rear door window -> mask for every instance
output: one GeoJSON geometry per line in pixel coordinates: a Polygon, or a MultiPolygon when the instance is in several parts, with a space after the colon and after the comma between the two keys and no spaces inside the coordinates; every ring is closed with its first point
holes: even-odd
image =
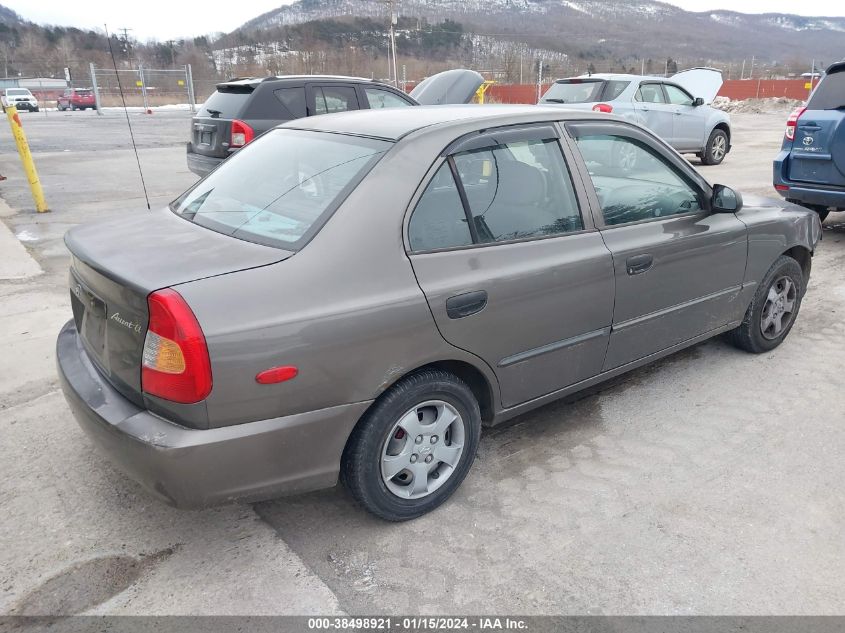
{"type": "Polygon", "coordinates": [[[323,114],[341,112],[349,110],[357,110],[359,107],[356,92],[354,88],[346,86],[316,86],[313,88],[315,101],[315,114],[323,114]]]}
{"type": "Polygon", "coordinates": [[[659,104],[666,103],[666,99],[661,85],[656,83],[647,83],[641,85],[635,96],[636,101],[647,103],[657,103],[659,104]]]}
{"type": "Polygon", "coordinates": [[[409,221],[408,236],[411,249],[417,251],[467,246],[473,243],[486,244],[559,235],[584,229],[572,180],[557,139],[535,140],[512,142],[454,154],[443,164],[427,187],[409,221]],[[459,183],[454,182],[451,164],[458,175],[459,183]]]}
{"type": "Polygon", "coordinates": [[[205,117],[231,119],[237,118],[250,96],[252,91],[240,91],[236,92],[222,91],[215,91],[200,108],[198,112],[198,117],[205,117]]]}
{"type": "Polygon", "coordinates": [[[811,110],[831,110],[845,108],[845,70],[830,74],[824,77],[810,97],[807,108],[811,110]]]}
{"type": "Polygon", "coordinates": [[[583,226],[571,179],[560,148],[556,139],[514,142],[486,149],[458,153],[454,158],[465,191],[480,243],[540,237],[581,230],[583,226]]]}

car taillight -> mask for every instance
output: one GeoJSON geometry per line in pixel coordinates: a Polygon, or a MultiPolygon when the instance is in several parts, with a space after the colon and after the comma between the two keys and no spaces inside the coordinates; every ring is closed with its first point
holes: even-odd
{"type": "Polygon", "coordinates": [[[806,107],[798,107],[790,115],[787,121],[785,135],[786,139],[791,141],[794,140],[797,123],[800,117],[806,109],[806,107]]]}
{"type": "Polygon", "coordinates": [[[254,130],[249,125],[242,121],[236,119],[232,121],[231,128],[231,133],[230,146],[235,147],[241,147],[249,143],[254,137],[254,130]]]}
{"type": "Polygon", "coordinates": [[[612,113],[613,109],[610,104],[603,103],[599,103],[592,107],[593,111],[605,113],[612,113]]]}
{"type": "Polygon", "coordinates": [[[195,316],[182,296],[174,290],[169,288],[154,292],[148,297],[149,321],[143,352],[141,383],[143,392],[171,401],[185,404],[199,402],[208,396],[212,388],[211,366],[205,337],[195,316]]]}

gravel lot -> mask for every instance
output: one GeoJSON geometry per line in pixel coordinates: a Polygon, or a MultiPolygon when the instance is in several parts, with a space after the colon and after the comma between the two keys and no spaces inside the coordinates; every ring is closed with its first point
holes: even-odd
{"type": "MultiPolygon", "coordinates": [[[[1,237],[15,234],[44,272],[34,276],[3,280],[14,249],[0,246],[0,543],[0,613],[186,614],[389,613],[650,614],[845,614],[845,493],[845,415],[841,379],[845,372],[845,213],[828,218],[801,315],[786,343],[772,353],[751,357],[716,339],[627,375],[573,401],[553,404],[484,434],[477,462],[460,491],[439,511],[405,525],[384,524],[356,509],[343,489],[252,505],[235,505],[196,512],[177,511],[157,503],[100,458],[74,422],[58,389],[53,360],[54,335],[70,315],[66,282],[68,258],[60,237],[73,224],[111,215],[144,213],[146,208],[123,114],[48,112],[21,115],[53,213],[36,216],[8,129],[0,129],[0,197],[1,237]]],[[[183,156],[189,121],[185,112],[130,114],[153,205],[163,205],[194,181],[183,156]]],[[[784,115],[735,114],[734,149],[721,167],[701,168],[706,178],[752,193],[771,195],[771,161],[781,141],[784,115]]]]}

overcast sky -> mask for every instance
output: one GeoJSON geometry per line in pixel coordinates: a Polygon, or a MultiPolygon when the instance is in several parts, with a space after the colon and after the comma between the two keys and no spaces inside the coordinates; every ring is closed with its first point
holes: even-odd
{"type": "MultiPolygon", "coordinates": [[[[293,0],[239,0],[235,2],[217,3],[211,0],[201,3],[178,0],[144,0],[132,2],[109,0],[84,0],[80,2],[61,0],[0,0],[0,3],[14,10],[26,19],[39,23],[75,26],[82,28],[102,28],[105,22],[113,32],[123,27],[131,28],[130,35],[139,39],[156,38],[162,40],[222,31],[230,31],[253,17],[287,3],[293,0]]],[[[715,9],[727,9],[753,13],[771,12],[794,13],[809,15],[845,16],[845,2],[841,0],[813,0],[809,2],[796,2],[792,0],[668,0],[672,3],[691,11],[705,11],[715,9]]]]}

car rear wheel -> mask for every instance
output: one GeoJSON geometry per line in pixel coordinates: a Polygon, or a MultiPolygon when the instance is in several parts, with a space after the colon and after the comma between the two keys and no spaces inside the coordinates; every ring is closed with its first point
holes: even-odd
{"type": "Polygon", "coordinates": [[[728,150],[728,137],[724,130],[720,129],[714,129],[711,133],[706,146],[702,155],[702,163],[706,165],[719,165],[724,159],[728,150]]]}
{"type": "Polygon", "coordinates": [[[794,324],[798,314],[805,289],[803,271],[797,261],[787,256],[781,256],[774,263],[761,282],[740,326],[731,332],[731,340],[735,346],[752,353],[761,353],[772,350],[783,342],[794,324]]]}
{"type": "Polygon", "coordinates": [[[341,462],[341,479],[353,496],[365,509],[388,521],[403,521],[418,517],[438,507],[459,487],[472,465],[480,439],[481,421],[479,405],[469,387],[457,377],[447,372],[433,369],[418,372],[406,377],[383,394],[359,422],[348,440],[341,462]]]}

